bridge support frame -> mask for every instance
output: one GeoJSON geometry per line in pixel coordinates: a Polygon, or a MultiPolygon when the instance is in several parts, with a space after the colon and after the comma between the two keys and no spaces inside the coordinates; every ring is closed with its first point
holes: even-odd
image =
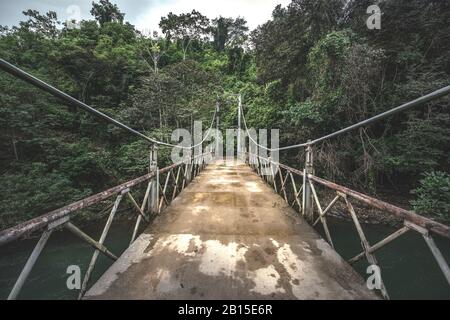
{"type": "Polygon", "coordinates": [[[224,152],[220,152],[219,149],[221,147],[220,140],[220,106],[219,97],[217,97],[216,104],[216,114],[217,112],[216,119],[216,139],[215,144],[216,144],[214,152],[214,158],[218,159],[218,156],[222,156],[224,152]]]}
{"type": "Polygon", "coordinates": [[[39,240],[32,253],[28,259],[17,280],[7,299],[10,300],[16,300],[23,286],[36,262],[47,242],[49,238],[53,231],[53,229],[49,229],[44,231],[39,240]]]}
{"type": "Polygon", "coordinates": [[[150,150],[149,163],[149,173],[155,173],[155,177],[150,181],[150,194],[148,198],[149,203],[148,204],[148,209],[150,214],[157,214],[159,210],[159,181],[158,158],[158,147],[155,145],[153,145],[150,150]]]}
{"type": "Polygon", "coordinates": [[[313,149],[311,145],[306,146],[305,165],[303,180],[303,190],[302,213],[304,217],[312,221],[313,219],[313,196],[310,183],[308,178],[308,174],[314,175],[314,169],[313,162],[314,158],[313,155],[313,149]]]}
{"type": "Polygon", "coordinates": [[[238,119],[237,144],[237,158],[239,159],[243,159],[242,150],[242,140],[241,142],[242,136],[241,121],[242,115],[241,117],[242,103],[242,97],[240,93],[238,96],[238,119]]]}
{"type": "MultiPolygon", "coordinates": [[[[124,195],[125,194],[129,194],[129,190],[125,190],[118,195],[113,206],[100,238],[98,242],[100,245],[104,245],[104,243],[116,213],[124,195]]],[[[96,264],[100,251],[96,249],[92,257],[89,265],[84,277],[78,298],[80,301],[84,295],[87,289],[90,278],[96,264]]]]}

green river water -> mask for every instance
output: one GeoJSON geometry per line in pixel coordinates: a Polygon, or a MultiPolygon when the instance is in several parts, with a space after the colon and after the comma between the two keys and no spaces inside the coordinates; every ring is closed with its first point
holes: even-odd
{"type": "MultiPolygon", "coordinates": [[[[450,299],[450,287],[447,283],[425,242],[418,234],[411,231],[404,235],[376,253],[386,287],[392,299],[450,299]]],[[[68,290],[66,286],[67,277],[66,270],[69,265],[78,265],[84,273],[94,250],[67,232],[58,232],[53,234],[37,262],[20,295],[19,299],[73,299],[77,298],[77,292],[68,290]]],[[[6,298],[35,244],[38,239],[33,239],[8,245],[0,249],[0,300],[6,298]]],[[[360,243],[354,227],[350,222],[333,220],[329,222],[330,230],[337,251],[346,259],[350,258],[361,251],[360,243]]],[[[115,222],[112,226],[105,244],[113,252],[117,254],[123,252],[129,243],[133,226],[131,222],[115,222]]],[[[363,227],[370,243],[375,243],[394,231],[392,227],[365,225],[363,227]]],[[[100,254],[93,276],[94,281],[112,264],[110,260],[100,254]]],[[[450,241],[436,236],[435,240],[447,260],[450,261],[450,241]]],[[[103,224],[99,224],[83,230],[94,238],[99,238],[103,224]]],[[[367,266],[367,262],[360,262],[354,267],[366,278],[365,270],[367,266]]]]}

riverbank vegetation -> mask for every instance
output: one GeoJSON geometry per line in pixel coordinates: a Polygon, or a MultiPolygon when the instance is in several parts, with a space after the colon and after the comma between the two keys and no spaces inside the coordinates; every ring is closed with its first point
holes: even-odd
{"type": "MultiPolygon", "coordinates": [[[[380,2],[382,17],[381,30],[369,30],[366,25],[368,1],[312,0],[293,0],[289,6],[274,8],[272,20],[251,31],[242,17],[217,17],[211,20],[196,10],[179,15],[171,14],[161,18],[159,33],[139,31],[127,21],[126,13],[108,1],[102,0],[92,6],[92,19],[82,21],[77,25],[60,22],[55,12],[42,13],[32,10],[25,11],[23,20],[17,27],[0,27],[0,56],[80,100],[150,136],[167,141],[174,128],[191,128],[193,119],[203,120],[205,127],[210,120],[218,97],[222,106],[222,129],[236,127],[237,107],[233,94],[242,93],[248,125],[257,128],[280,128],[281,145],[297,143],[321,136],[367,118],[442,87],[450,84],[450,5],[449,1],[389,0],[380,2]]],[[[147,169],[148,145],[80,110],[62,105],[60,101],[0,71],[0,163],[1,173],[0,228],[8,227],[143,174],[147,169]]],[[[448,96],[376,124],[315,146],[315,164],[318,175],[373,195],[383,192],[407,195],[410,209],[443,221],[450,221],[450,116],[448,96]]],[[[280,153],[281,160],[295,167],[303,167],[303,149],[280,153]]],[[[168,164],[170,151],[161,149],[160,166],[168,164]]]]}

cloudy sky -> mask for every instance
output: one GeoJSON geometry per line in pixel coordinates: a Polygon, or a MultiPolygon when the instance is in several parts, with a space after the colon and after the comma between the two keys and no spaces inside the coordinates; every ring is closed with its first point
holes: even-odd
{"type": "MultiPolygon", "coordinates": [[[[111,0],[111,2],[116,3],[122,12],[126,13],[125,20],[136,26],[139,30],[158,30],[158,26],[161,16],[166,16],[169,12],[178,13],[186,12],[196,9],[211,19],[220,15],[228,17],[234,17],[241,16],[245,17],[251,30],[270,19],[273,8],[278,4],[286,6],[291,0],[111,0]]],[[[83,19],[89,19],[92,0],[0,0],[0,25],[14,26],[23,18],[22,11],[29,9],[35,9],[43,13],[51,10],[57,12],[59,21],[75,18],[80,16],[83,19]]]]}

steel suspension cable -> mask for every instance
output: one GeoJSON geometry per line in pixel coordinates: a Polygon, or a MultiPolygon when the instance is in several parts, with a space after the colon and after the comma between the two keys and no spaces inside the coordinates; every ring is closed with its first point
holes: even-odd
{"type": "Polygon", "coordinates": [[[288,146],[284,147],[274,148],[268,148],[261,145],[251,137],[247,125],[244,112],[241,105],[241,112],[243,120],[247,135],[252,142],[259,147],[268,151],[274,152],[275,151],[280,151],[292,149],[309,146],[353,130],[380,120],[392,115],[406,110],[417,106],[430,101],[444,96],[450,94],[450,85],[442,88],[431,93],[411,101],[399,106],[350,126],[319,138],[314,140],[298,144],[288,146]]]}
{"type": "Polygon", "coordinates": [[[8,62],[0,58],[0,69],[44,91],[56,97],[61,99],[67,103],[78,107],[85,110],[93,115],[102,119],[140,138],[148,141],[154,144],[181,149],[193,149],[203,144],[209,136],[211,130],[217,115],[217,109],[215,110],[211,124],[205,137],[200,143],[188,147],[167,143],[151,138],[113,118],[90,106],[78,100],[56,88],[43,81],[8,62]]]}

